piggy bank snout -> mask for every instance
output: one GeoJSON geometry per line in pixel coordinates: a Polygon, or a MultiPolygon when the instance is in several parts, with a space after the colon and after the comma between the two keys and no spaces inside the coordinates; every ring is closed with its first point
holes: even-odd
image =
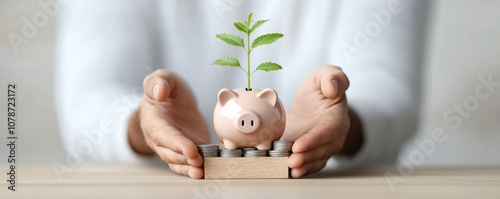
{"type": "Polygon", "coordinates": [[[260,124],[260,120],[258,116],[254,113],[250,112],[245,112],[237,117],[236,124],[238,130],[243,133],[252,133],[257,130],[260,124]]]}

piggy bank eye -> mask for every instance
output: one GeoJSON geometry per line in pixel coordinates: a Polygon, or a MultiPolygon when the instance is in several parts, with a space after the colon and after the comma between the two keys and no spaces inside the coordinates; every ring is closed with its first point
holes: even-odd
{"type": "Polygon", "coordinates": [[[218,94],[218,100],[221,105],[224,106],[229,100],[234,99],[238,97],[238,94],[233,91],[229,89],[223,88],[225,89],[221,89],[218,94]]]}
{"type": "Polygon", "coordinates": [[[277,93],[272,89],[267,88],[261,91],[261,92],[257,94],[257,97],[264,99],[269,102],[272,106],[275,106],[278,99],[277,93]]]}

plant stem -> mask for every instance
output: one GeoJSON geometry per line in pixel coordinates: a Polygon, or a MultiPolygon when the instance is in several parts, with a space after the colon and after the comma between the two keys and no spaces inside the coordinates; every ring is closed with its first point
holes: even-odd
{"type": "MultiPolygon", "coordinates": [[[[250,55],[251,51],[250,46],[250,33],[248,33],[247,36],[247,49],[248,47],[247,54],[247,85],[247,90],[251,91],[252,90],[251,85],[251,75],[250,70],[251,72],[250,61],[250,55]]],[[[250,25],[249,24],[252,22],[248,22],[248,29],[249,27],[250,29],[250,25]]]]}

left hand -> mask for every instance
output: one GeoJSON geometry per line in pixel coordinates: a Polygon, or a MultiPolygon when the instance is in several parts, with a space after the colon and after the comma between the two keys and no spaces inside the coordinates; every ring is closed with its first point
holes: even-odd
{"type": "Polygon", "coordinates": [[[307,77],[298,89],[292,106],[290,110],[287,114],[287,124],[282,139],[287,140],[296,140],[292,148],[293,153],[288,160],[288,165],[291,169],[291,176],[294,178],[299,178],[305,175],[319,171],[324,167],[331,156],[340,151],[343,145],[349,129],[350,125],[348,114],[348,108],[345,93],[349,86],[349,81],[347,77],[339,67],[328,65],[319,68],[307,77]]]}

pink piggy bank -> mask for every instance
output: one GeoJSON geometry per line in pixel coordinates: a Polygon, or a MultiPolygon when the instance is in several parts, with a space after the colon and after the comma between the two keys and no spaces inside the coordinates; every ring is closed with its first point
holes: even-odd
{"type": "Polygon", "coordinates": [[[277,140],[281,137],[284,131],[286,123],[286,115],[283,106],[276,93],[273,89],[263,89],[253,88],[250,92],[243,89],[230,90],[225,88],[218,92],[218,101],[215,108],[213,120],[215,131],[218,137],[223,142],[225,149],[232,149],[248,147],[254,147],[260,150],[267,150],[271,148],[272,141],[277,140]]]}

